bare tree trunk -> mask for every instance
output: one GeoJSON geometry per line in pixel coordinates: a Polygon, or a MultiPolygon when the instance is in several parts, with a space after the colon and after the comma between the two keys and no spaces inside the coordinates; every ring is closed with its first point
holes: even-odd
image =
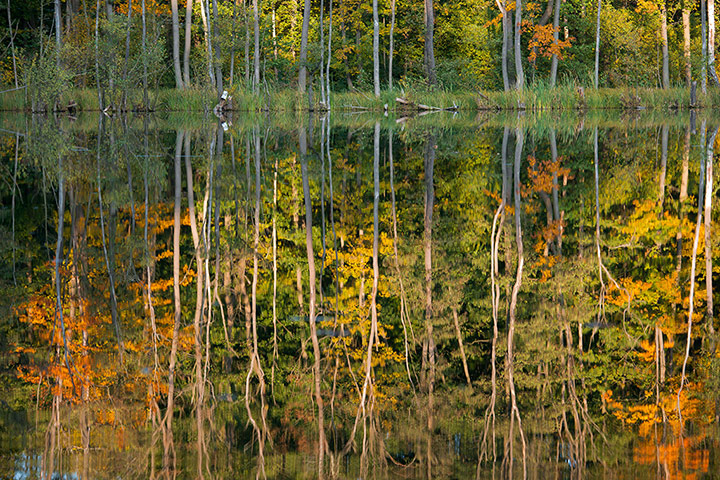
{"type": "Polygon", "coordinates": [[[388,72],[388,89],[392,91],[393,85],[392,86],[393,79],[393,66],[394,44],[394,34],[395,20],[396,4],[396,0],[391,0],[391,19],[389,45],[388,72]]]}
{"type": "Polygon", "coordinates": [[[18,88],[18,79],[16,63],[16,56],[14,42],[14,36],[12,27],[11,14],[10,0],[8,0],[7,7],[7,13],[9,33],[11,50],[12,58],[12,62],[14,82],[15,88],[18,88]]]}
{"type": "MultiPolygon", "coordinates": [[[[123,110],[127,110],[127,94],[129,87],[127,84],[128,68],[130,53],[130,40],[132,13],[132,0],[128,0],[128,6],[127,21],[126,32],[125,51],[123,71],[123,90],[121,104],[123,110]]],[[[134,213],[133,215],[133,223],[134,221],[134,213]]]]}
{"type": "Polygon", "coordinates": [[[660,6],[661,24],[661,37],[662,59],[662,88],[666,89],[670,88],[669,67],[668,35],[667,26],[667,6],[664,0],[660,6]]]}
{"type": "Polygon", "coordinates": [[[179,29],[178,6],[178,0],[171,0],[172,33],[173,63],[174,72],[176,84],[176,87],[180,89],[184,88],[180,66],[179,39],[179,29]]]}
{"type": "Polygon", "coordinates": [[[424,0],[425,27],[424,36],[424,64],[427,82],[431,86],[436,85],[435,59],[434,52],[434,25],[435,21],[434,8],[434,0],[424,0]]]}
{"type": "Polygon", "coordinates": [[[700,0],[701,32],[701,89],[703,94],[707,94],[707,65],[708,61],[707,40],[707,19],[706,0],[700,0]]]}
{"type": "Polygon", "coordinates": [[[683,35],[683,53],[685,64],[685,73],[686,85],[689,87],[692,81],[691,66],[691,62],[690,45],[691,41],[690,30],[690,9],[687,3],[688,0],[683,0],[682,13],[683,35]]]}
{"type": "Polygon", "coordinates": [[[707,0],[708,36],[708,44],[707,48],[708,54],[708,66],[711,84],[714,86],[720,85],[715,67],[715,15],[714,0],[707,0]]]}
{"type": "Polygon", "coordinates": [[[61,9],[60,0],[54,0],[54,16],[55,28],[56,50],[56,64],[59,69],[60,66],[60,52],[62,45],[62,30],[61,13],[61,9]]]}
{"type": "MultiPolygon", "coordinates": [[[[185,22],[185,32],[183,62],[183,83],[186,88],[190,86],[190,56],[192,41],[192,22],[193,0],[187,0],[185,22]]],[[[234,4],[236,0],[233,1],[234,4]]]]}
{"type": "MultiPolygon", "coordinates": [[[[147,60],[147,37],[146,14],[146,5],[145,0],[141,0],[142,18],[142,35],[143,69],[143,107],[147,110],[149,110],[148,85],[147,60]]],[[[188,0],[190,3],[192,0],[188,0]]]]}
{"type": "Polygon", "coordinates": [[[218,11],[217,0],[212,0],[213,10],[213,33],[214,55],[215,79],[218,98],[222,95],[224,86],[223,85],[222,65],[220,43],[220,33],[218,23],[218,11]]]}
{"type": "MultiPolygon", "coordinates": [[[[562,0],[555,0],[555,8],[553,22],[553,38],[555,43],[557,43],[559,39],[559,25],[560,15],[562,0]]],[[[557,74],[558,60],[559,60],[557,55],[553,53],[551,61],[550,86],[553,87],[556,85],[557,74]]]]}
{"type": "Polygon", "coordinates": [[[260,84],[260,36],[259,23],[258,0],[253,0],[254,26],[254,66],[253,89],[256,93],[258,91],[260,84]]]}
{"type": "Polygon", "coordinates": [[[601,10],[601,6],[602,0],[598,0],[597,8],[596,31],[595,54],[595,59],[594,82],[594,88],[597,89],[599,85],[599,64],[600,42],[600,26],[601,10]]]}
{"type": "MultiPolygon", "coordinates": [[[[379,30],[378,7],[378,0],[373,0],[373,74],[374,92],[376,97],[380,97],[380,78],[379,47],[379,30]]],[[[432,2],[432,0],[425,0],[427,5],[428,1],[432,2]]],[[[431,42],[432,40],[432,32],[431,34],[431,42]]],[[[427,33],[426,35],[426,41],[427,39],[427,33]]],[[[434,64],[433,69],[434,71],[434,64]]]]}
{"type": "Polygon", "coordinates": [[[207,1],[209,0],[200,0],[200,11],[204,34],[205,39],[209,78],[212,86],[216,88],[216,83],[215,74],[213,68],[212,43],[210,36],[208,21],[208,15],[209,9],[206,11],[207,1]]]}
{"type": "Polygon", "coordinates": [[[522,27],[522,0],[516,0],[515,24],[514,53],[516,80],[515,88],[518,90],[522,90],[524,86],[524,76],[522,62],[521,37],[522,27]]]}
{"type": "Polygon", "coordinates": [[[310,14],[310,0],[304,0],[303,21],[302,25],[301,40],[299,60],[300,64],[299,66],[298,87],[300,93],[305,94],[307,90],[307,55],[308,37],[310,14]]]}

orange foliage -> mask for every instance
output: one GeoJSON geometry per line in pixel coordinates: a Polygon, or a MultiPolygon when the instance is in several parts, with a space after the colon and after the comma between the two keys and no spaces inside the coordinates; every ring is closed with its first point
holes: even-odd
{"type": "Polygon", "coordinates": [[[522,28],[531,31],[533,35],[528,44],[528,48],[530,52],[529,61],[533,63],[537,60],[537,55],[549,58],[556,54],[561,61],[564,57],[564,51],[571,46],[571,41],[575,39],[569,36],[567,40],[559,38],[555,41],[554,33],[559,30],[549,24],[545,25],[524,24],[522,28]]]}

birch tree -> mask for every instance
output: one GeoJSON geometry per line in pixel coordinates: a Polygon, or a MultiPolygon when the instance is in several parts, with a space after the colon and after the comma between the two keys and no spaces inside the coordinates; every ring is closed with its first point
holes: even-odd
{"type": "Polygon", "coordinates": [[[434,0],[424,0],[424,17],[425,23],[424,42],[424,64],[427,81],[429,85],[435,85],[436,83],[435,61],[434,50],[434,0]]]}
{"type": "Polygon", "coordinates": [[[178,6],[178,0],[171,0],[172,33],[173,64],[175,80],[177,88],[181,89],[184,88],[181,71],[180,64],[179,41],[179,29],[178,6]]]}

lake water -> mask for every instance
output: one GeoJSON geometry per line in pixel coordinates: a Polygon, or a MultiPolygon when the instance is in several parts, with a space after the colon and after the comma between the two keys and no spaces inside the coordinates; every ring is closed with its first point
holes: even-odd
{"type": "Polygon", "coordinates": [[[454,115],[445,112],[409,118],[337,113],[323,117],[298,114],[267,116],[236,112],[232,118],[176,115],[52,118],[4,114],[0,120],[1,193],[0,242],[0,479],[252,478],[717,478],[720,467],[720,365],[712,283],[719,270],[714,175],[715,140],[720,118],[705,113],[619,112],[454,115]]]}

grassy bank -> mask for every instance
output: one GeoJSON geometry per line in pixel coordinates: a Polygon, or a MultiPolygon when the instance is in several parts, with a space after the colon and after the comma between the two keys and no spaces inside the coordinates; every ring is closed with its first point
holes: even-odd
{"type": "MultiPolygon", "coordinates": [[[[585,89],[572,85],[563,85],[552,88],[545,85],[536,85],[520,91],[403,91],[397,90],[383,92],[379,98],[368,92],[338,92],[331,95],[330,103],[333,111],[360,112],[366,111],[377,112],[391,111],[398,112],[414,112],[425,109],[456,109],[462,111],[515,111],[522,110],[534,112],[613,109],[629,111],[634,110],[686,110],[691,108],[689,88],[655,89],[647,88],[585,89]],[[398,97],[408,103],[395,101],[398,97]]],[[[234,111],[253,112],[267,111],[278,112],[294,112],[324,109],[316,92],[313,96],[303,95],[292,89],[273,90],[257,93],[239,89],[231,89],[234,111]]],[[[208,89],[160,89],[150,93],[150,107],[157,112],[211,112],[217,101],[216,93],[208,89]]],[[[99,101],[96,89],[73,89],[63,93],[58,104],[62,107],[74,102],[80,111],[99,111],[99,101]]],[[[29,105],[25,90],[17,90],[0,94],[0,111],[28,111],[29,105]]],[[[695,108],[720,108],[720,89],[710,89],[706,95],[699,93],[695,108]]],[[[130,110],[143,104],[141,91],[135,89],[129,93],[127,104],[130,110]]],[[[106,96],[104,103],[108,104],[111,97],[106,96]]],[[[119,104],[119,93],[115,101],[119,104]]]]}

